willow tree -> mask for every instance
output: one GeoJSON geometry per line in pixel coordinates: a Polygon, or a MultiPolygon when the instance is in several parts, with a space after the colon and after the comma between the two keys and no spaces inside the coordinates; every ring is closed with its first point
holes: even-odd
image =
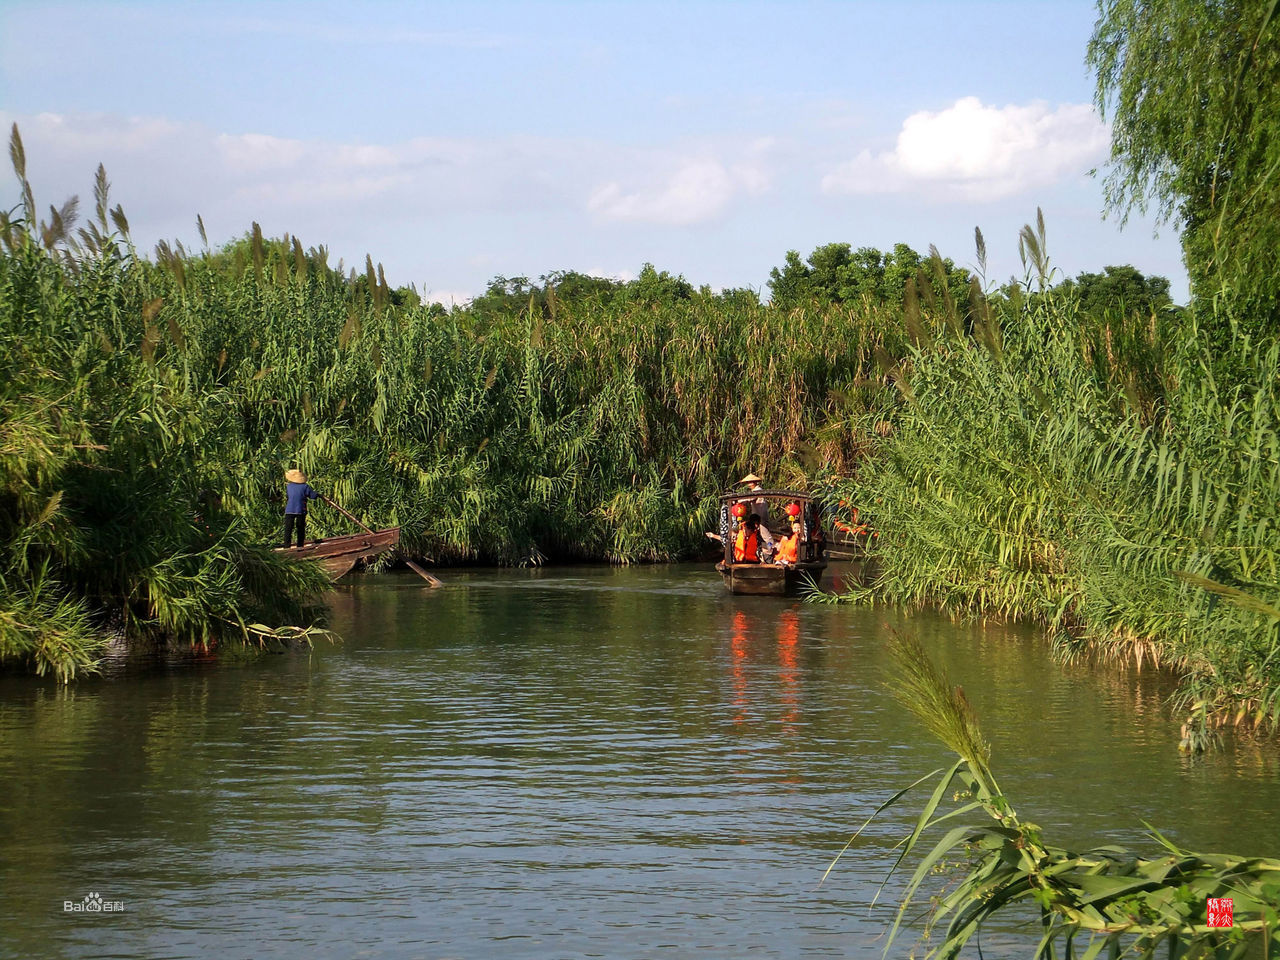
{"type": "Polygon", "coordinates": [[[1181,228],[1185,260],[1195,296],[1203,302],[1225,293],[1252,326],[1280,331],[1280,272],[1273,264],[1280,244],[1280,17],[1275,17],[1280,0],[1099,0],[1099,16],[1088,50],[1087,62],[1097,71],[1096,104],[1113,125],[1110,167],[1106,183],[1108,205],[1125,217],[1134,210],[1154,212],[1159,220],[1181,228]]]}

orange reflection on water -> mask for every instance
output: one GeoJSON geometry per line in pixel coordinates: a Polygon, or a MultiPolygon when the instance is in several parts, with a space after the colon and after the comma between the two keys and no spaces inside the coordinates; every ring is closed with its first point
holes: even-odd
{"type": "Polygon", "coordinates": [[[782,719],[782,731],[785,736],[795,736],[800,714],[800,705],[797,657],[801,623],[798,612],[793,609],[784,611],[780,614],[777,628],[777,641],[779,661],[780,700],[784,708],[782,719]]]}
{"type": "MultiPolygon", "coordinates": [[[[775,746],[764,748],[770,762],[781,760],[785,765],[777,776],[777,782],[789,785],[799,784],[800,780],[791,764],[788,748],[778,749],[782,742],[798,737],[801,720],[801,669],[799,661],[802,618],[798,608],[779,609],[776,615],[735,610],[731,616],[729,672],[732,684],[733,724],[744,731],[752,712],[772,731],[781,730],[781,739],[762,730],[763,743],[773,742],[775,746]],[[762,669],[771,658],[767,652],[770,639],[776,647],[777,669],[762,669]],[[757,660],[754,691],[749,689],[752,656],[757,660]],[[781,711],[777,721],[773,719],[775,706],[781,711]],[[758,702],[753,707],[750,698],[754,695],[758,702]],[[753,651],[751,645],[753,638],[758,647],[753,651]]],[[[749,749],[744,743],[741,752],[743,760],[753,765],[765,758],[759,745],[749,749]]],[[[748,775],[749,766],[738,772],[748,775]]]]}
{"type": "Polygon", "coordinates": [[[746,718],[747,690],[746,666],[747,650],[747,632],[749,621],[745,612],[738,610],[733,614],[731,641],[732,658],[731,665],[734,693],[733,703],[736,711],[733,722],[736,726],[744,723],[746,718]]]}

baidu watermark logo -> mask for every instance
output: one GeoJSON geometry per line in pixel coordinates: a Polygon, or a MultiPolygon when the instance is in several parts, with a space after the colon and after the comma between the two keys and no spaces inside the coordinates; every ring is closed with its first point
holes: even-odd
{"type": "Polygon", "coordinates": [[[98,892],[90,892],[80,901],[63,901],[63,909],[65,913],[109,913],[124,912],[124,902],[120,900],[104,900],[98,892]]]}

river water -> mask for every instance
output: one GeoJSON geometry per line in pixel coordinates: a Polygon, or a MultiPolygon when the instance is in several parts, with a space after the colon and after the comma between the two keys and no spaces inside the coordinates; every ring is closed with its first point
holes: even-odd
{"type": "MultiPolygon", "coordinates": [[[[1224,751],[1196,762],[1180,757],[1161,678],[1095,666],[1058,667],[1043,640],[1025,628],[953,623],[939,615],[728,596],[707,566],[449,571],[447,588],[431,591],[407,575],[364,576],[334,592],[332,605],[341,643],[245,661],[130,663],[68,688],[22,677],[0,677],[0,955],[16,957],[492,958],[879,957],[901,881],[891,882],[880,905],[869,905],[923,799],[880,816],[820,885],[823,872],[849,836],[883,799],[952,758],[890,699],[885,641],[890,627],[914,632],[967,692],[993,745],[993,769],[1021,815],[1043,825],[1048,841],[1078,848],[1116,842],[1151,851],[1142,820],[1192,848],[1280,856],[1280,756],[1274,746],[1228,742],[1224,751]],[[116,911],[68,912],[92,894],[116,911]]],[[[892,952],[907,955],[911,933],[892,952]]]]}

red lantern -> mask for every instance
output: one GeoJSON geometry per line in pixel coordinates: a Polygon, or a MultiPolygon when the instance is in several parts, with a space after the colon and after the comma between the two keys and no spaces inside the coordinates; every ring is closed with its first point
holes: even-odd
{"type": "Polygon", "coordinates": [[[799,516],[801,512],[801,508],[799,504],[793,502],[786,507],[786,512],[790,517],[794,518],[799,516]]]}
{"type": "Polygon", "coordinates": [[[748,515],[749,511],[748,505],[744,502],[737,502],[732,506],[731,511],[732,514],[735,518],[742,519],[748,515]]]}

